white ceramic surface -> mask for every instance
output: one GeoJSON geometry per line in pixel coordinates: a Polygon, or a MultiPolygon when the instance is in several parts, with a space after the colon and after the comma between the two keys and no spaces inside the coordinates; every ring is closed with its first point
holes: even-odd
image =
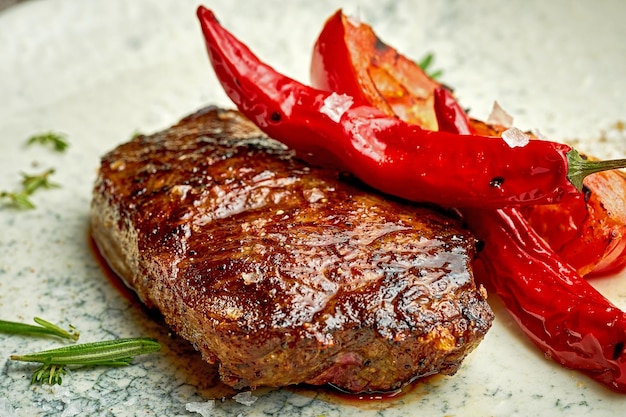
{"type": "MultiPolygon", "coordinates": [[[[116,337],[153,336],[163,343],[163,352],[137,359],[131,367],[73,370],[59,387],[29,385],[31,365],[8,361],[8,355],[60,346],[56,340],[0,335],[0,416],[159,416],[198,415],[195,408],[208,405],[211,372],[185,342],[171,337],[166,327],[113,287],[88,249],[87,228],[91,189],[100,156],[138,131],[149,132],[164,128],[206,104],[231,105],[219,87],[209,65],[195,15],[196,1],[123,1],[31,0],[0,13],[0,191],[19,187],[20,172],[37,172],[50,167],[57,169],[52,179],[63,187],[35,194],[36,210],[21,212],[0,205],[0,319],[30,322],[34,315],[81,329],[83,342],[116,337]],[[43,148],[23,146],[26,137],[49,130],[67,133],[71,146],[66,154],[55,154],[43,148]]],[[[514,117],[516,127],[536,129],[556,140],[570,141],[600,157],[626,155],[626,135],[613,127],[626,117],[626,3],[618,1],[400,1],[386,0],[340,1],[207,1],[203,3],[213,9],[223,24],[279,70],[306,82],[311,47],[325,19],[339,7],[371,24],[381,38],[415,59],[430,51],[436,52],[436,66],[444,70],[443,81],[454,87],[463,105],[471,108],[475,117],[486,118],[495,99],[514,117]]],[[[316,391],[260,390],[253,393],[258,400],[249,406],[232,400],[218,401],[207,415],[224,416],[566,416],[616,416],[626,411],[626,397],[611,392],[585,377],[549,362],[520,333],[494,297],[490,298],[498,317],[483,343],[468,358],[456,376],[430,379],[403,397],[386,401],[348,402],[316,391]]],[[[626,308],[626,273],[593,282],[621,308],[626,308]]]]}

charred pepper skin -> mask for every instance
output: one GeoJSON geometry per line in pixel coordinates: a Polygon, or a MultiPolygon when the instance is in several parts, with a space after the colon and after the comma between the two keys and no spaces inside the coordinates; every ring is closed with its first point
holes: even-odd
{"type": "Polygon", "coordinates": [[[437,130],[437,121],[433,106],[433,90],[441,86],[438,82],[429,77],[415,62],[398,53],[395,49],[383,42],[374,32],[371,27],[348,17],[339,10],[326,21],[313,48],[310,71],[311,85],[322,90],[339,92],[350,91],[355,98],[369,103],[389,116],[395,117],[396,113],[404,120],[428,130],[437,130]],[[349,53],[356,50],[360,52],[356,54],[349,53]]]}
{"type": "Polygon", "coordinates": [[[463,135],[426,130],[389,116],[365,103],[355,101],[336,122],[320,110],[332,93],[308,87],[279,73],[259,60],[250,50],[220,25],[211,11],[201,6],[197,11],[205,38],[208,54],[218,79],[239,110],[270,136],[293,148],[301,158],[318,165],[331,165],[349,171],[365,183],[385,193],[416,202],[427,202],[449,207],[472,207],[495,208],[533,204],[557,203],[567,194],[579,192],[567,179],[568,168],[567,153],[572,149],[567,145],[544,141],[534,141],[523,147],[512,148],[499,138],[473,136],[471,142],[463,135]]]}

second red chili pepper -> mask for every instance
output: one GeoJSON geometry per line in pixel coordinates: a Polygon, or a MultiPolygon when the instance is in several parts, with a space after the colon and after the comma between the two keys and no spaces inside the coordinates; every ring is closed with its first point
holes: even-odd
{"type": "MultiPolygon", "coordinates": [[[[619,392],[626,392],[626,313],[615,306],[590,285],[572,266],[562,260],[536,232],[520,212],[515,207],[496,210],[464,209],[463,215],[471,230],[484,245],[476,262],[482,262],[484,275],[476,278],[489,282],[515,320],[525,333],[548,357],[569,368],[577,370],[619,392]]],[[[434,100],[435,110],[440,126],[455,132],[469,128],[469,120],[454,98],[446,93],[439,91],[434,100]]]]}
{"type": "Polygon", "coordinates": [[[617,391],[626,392],[626,314],[601,295],[569,265],[561,261],[515,209],[503,209],[487,212],[480,210],[464,210],[464,215],[474,232],[485,244],[478,258],[483,264],[495,290],[522,329],[550,358],[567,367],[578,370],[617,391]]]}
{"type": "Polygon", "coordinates": [[[389,116],[362,102],[356,102],[349,97],[310,88],[277,72],[262,62],[245,46],[219,24],[212,12],[201,6],[198,13],[210,59],[220,82],[239,110],[270,136],[295,149],[301,158],[317,164],[332,164],[353,174],[367,184],[383,192],[413,201],[458,207],[501,207],[558,202],[565,194],[579,192],[571,182],[601,168],[576,159],[577,152],[567,145],[544,141],[533,141],[522,147],[510,147],[503,139],[475,136],[469,141],[462,135],[425,130],[389,116]]]}

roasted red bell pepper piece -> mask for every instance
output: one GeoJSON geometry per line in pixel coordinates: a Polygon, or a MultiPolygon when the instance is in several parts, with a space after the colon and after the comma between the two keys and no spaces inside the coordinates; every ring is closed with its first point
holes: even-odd
{"type": "Polygon", "coordinates": [[[567,196],[561,204],[553,205],[530,206],[519,209],[531,225],[565,261],[572,265],[583,275],[595,276],[606,275],[622,270],[626,265],[626,175],[619,171],[606,171],[588,177],[584,182],[585,187],[582,194],[567,196]]]}
{"type": "Polygon", "coordinates": [[[400,115],[402,119],[428,130],[437,130],[437,121],[433,106],[433,91],[441,85],[430,77],[416,64],[379,39],[370,26],[348,17],[339,10],[327,20],[314,46],[310,72],[312,85],[322,90],[339,92],[351,90],[353,97],[360,101],[368,102],[390,116],[400,115]],[[350,53],[359,50],[358,54],[350,53]]]}
{"type": "Polygon", "coordinates": [[[259,59],[243,44],[219,24],[212,12],[201,6],[198,13],[211,62],[220,82],[239,110],[270,136],[293,148],[301,158],[317,164],[332,164],[338,168],[349,171],[365,183],[383,192],[413,201],[434,203],[444,206],[467,207],[499,207],[558,202],[567,194],[579,192],[574,184],[581,183],[583,177],[593,172],[610,168],[624,161],[591,165],[577,157],[578,153],[567,145],[545,141],[532,141],[524,147],[510,147],[503,139],[475,136],[469,141],[462,135],[426,130],[389,116],[367,104],[357,101],[352,97],[310,88],[277,72],[259,59]]]}

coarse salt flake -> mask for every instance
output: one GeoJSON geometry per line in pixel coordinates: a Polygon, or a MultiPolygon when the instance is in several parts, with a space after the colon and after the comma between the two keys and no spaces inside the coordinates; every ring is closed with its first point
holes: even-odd
{"type": "Polygon", "coordinates": [[[348,22],[353,26],[358,27],[362,24],[362,21],[359,15],[349,14],[348,13],[347,18],[348,22]]]}
{"type": "Polygon", "coordinates": [[[497,101],[494,101],[493,107],[491,112],[487,119],[487,124],[494,124],[503,126],[508,128],[512,126],[513,122],[513,117],[509,114],[501,107],[497,101]]]}
{"type": "Polygon", "coordinates": [[[325,99],[321,108],[320,109],[321,112],[326,115],[332,120],[337,123],[339,122],[343,114],[352,106],[353,102],[353,97],[343,94],[338,94],[334,92],[325,99]]]}
{"type": "Polygon", "coordinates": [[[211,417],[212,415],[215,404],[215,400],[211,400],[204,402],[190,402],[185,405],[187,411],[200,414],[203,417],[211,417]]]}
{"type": "Polygon", "coordinates": [[[245,391],[247,392],[240,392],[233,396],[232,398],[237,402],[244,405],[249,406],[250,406],[256,402],[258,398],[257,397],[252,395],[253,394],[249,391],[245,391]]]}
{"type": "Polygon", "coordinates": [[[513,127],[504,131],[501,136],[504,141],[512,148],[517,147],[523,147],[527,145],[530,140],[530,136],[525,133],[517,128],[513,127]]]}

